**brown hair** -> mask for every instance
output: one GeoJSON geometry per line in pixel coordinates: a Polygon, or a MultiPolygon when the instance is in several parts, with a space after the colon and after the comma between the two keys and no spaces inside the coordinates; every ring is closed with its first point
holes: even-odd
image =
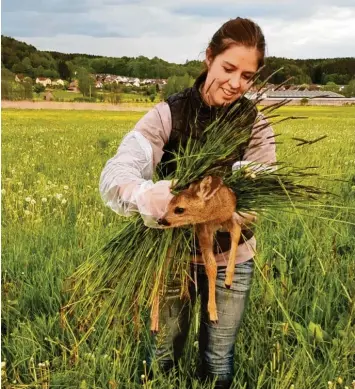
{"type": "Polygon", "coordinates": [[[213,36],[208,47],[212,60],[217,56],[223,52],[233,44],[251,48],[255,47],[259,55],[258,58],[258,69],[264,65],[265,49],[266,45],[264,36],[260,27],[255,23],[249,19],[237,17],[237,18],[229,20],[220,27],[213,36]]]}

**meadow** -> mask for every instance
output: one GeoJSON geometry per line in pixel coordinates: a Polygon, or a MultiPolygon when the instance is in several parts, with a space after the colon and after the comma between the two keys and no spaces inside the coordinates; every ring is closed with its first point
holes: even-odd
{"type": "MultiPolygon", "coordinates": [[[[137,112],[57,111],[2,110],[2,387],[7,388],[163,388],[203,388],[191,376],[197,363],[197,327],[192,326],[186,351],[176,376],[157,375],[151,381],[145,376],[144,343],[141,338],[138,346],[123,336],[118,324],[102,338],[99,327],[85,340],[79,339],[77,330],[62,324],[61,312],[70,297],[64,291],[65,281],[83,261],[95,254],[114,234],[123,219],[104,206],[98,191],[99,177],[104,164],[115,152],[124,135],[143,114],[137,112]]],[[[257,227],[258,253],[250,303],[236,342],[236,365],[235,388],[272,389],[316,389],[355,388],[355,182],[355,113],[353,107],[284,107],[277,111],[282,116],[307,116],[307,119],[287,121],[275,126],[275,132],[281,134],[277,147],[278,159],[289,161],[298,166],[316,166],[321,176],[328,179],[320,184],[337,195],[324,199],[327,207],[303,211],[290,209],[290,213],[275,213],[260,219],[257,227]],[[293,137],[314,139],[327,134],[325,139],[310,146],[296,146],[293,137]]]]}

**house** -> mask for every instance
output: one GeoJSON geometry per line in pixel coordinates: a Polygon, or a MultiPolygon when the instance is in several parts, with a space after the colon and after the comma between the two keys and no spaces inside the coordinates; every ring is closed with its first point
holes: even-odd
{"type": "Polygon", "coordinates": [[[37,77],[36,79],[36,83],[38,83],[44,85],[46,87],[47,85],[51,85],[52,83],[51,79],[46,77],[37,77]]]}
{"type": "Polygon", "coordinates": [[[44,95],[44,100],[47,101],[54,101],[55,99],[53,94],[49,91],[44,95]]]}
{"type": "Polygon", "coordinates": [[[78,80],[74,80],[74,81],[70,83],[68,88],[67,90],[71,92],[80,92],[78,85],[78,80]]]}
{"type": "Polygon", "coordinates": [[[23,82],[25,77],[23,74],[16,74],[15,79],[16,82],[23,82]]]}
{"type": "Polygon", "coordinates": [[[334,92],[326,91],[310,91],[306,90],[302,91],[301,90],[273,91],[268,90],[264,93],[266,93],[267,98],[272,98],[295,99],[300,99],[305,98],[309,99],[314,98],[324,98],[328,99],[335,98],[344,98],[344,96],[340,94],[334,92]]]}
{"type": "Polygon", "coordinates": [[[51,85],[54,86],[64,86],[65,83],[64,80],[60,79],[56,79],[58,80],[53,80],[51,85]]]}
{"type": "Polygon", "coordinates": [[[95,86],[95,88],[100,89],[104,88],[103,87],[103,83],[100,81],[96,81],[95,86]]]}

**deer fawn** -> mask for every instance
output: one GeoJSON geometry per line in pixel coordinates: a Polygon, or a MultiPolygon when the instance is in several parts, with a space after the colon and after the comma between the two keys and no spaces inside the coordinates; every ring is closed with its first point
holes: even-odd
{"type": "MultiPolygon", "coordinates": [[[[212,176],[207,176],[201,180],[191,184],[188,188],[182,191],[172,199],[168,206],[167,212],[162,218],[158,220],[158,223],[166,227],[177,227],[191,224],[196,226],[196,231],[199,242],[203,260],[205,265],[209,288],[208,305],[209,318],[213,322],[217,322],[218,319],[215,296],[215,291],[217,271],[217,267],[213,251],[213,240],[215,231],[221,227],[230,232],[231,238],[231,248],[226,273],[225,284],[227,288],[231,287],[238,244],[241,233],[241,226],[232,218],[236,208],[236,197],[234,193],[231,189],[224,185],[221,178],[212,176]]],[[[151,327],[152,331],[157,331],[158,327],[158,319],[157,308],[159,305],[158,301],[154,301],[151,318],[152,318],[151,327]]]]}

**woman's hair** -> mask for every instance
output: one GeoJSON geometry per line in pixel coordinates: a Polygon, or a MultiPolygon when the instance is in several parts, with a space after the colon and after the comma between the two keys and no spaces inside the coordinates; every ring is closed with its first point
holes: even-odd
{"type": "Polygon", "coordinates": [[[213,36],[208,46],[212,60],[227,49],[233,44],[250,48],[255,48],[258,53],[258,69],[264,65],[265,49],[266,44],[264,36],[260,27],[255,23],[249,19],[237,17],[237,18],[229,20],[220,27],[213,36]]]}

